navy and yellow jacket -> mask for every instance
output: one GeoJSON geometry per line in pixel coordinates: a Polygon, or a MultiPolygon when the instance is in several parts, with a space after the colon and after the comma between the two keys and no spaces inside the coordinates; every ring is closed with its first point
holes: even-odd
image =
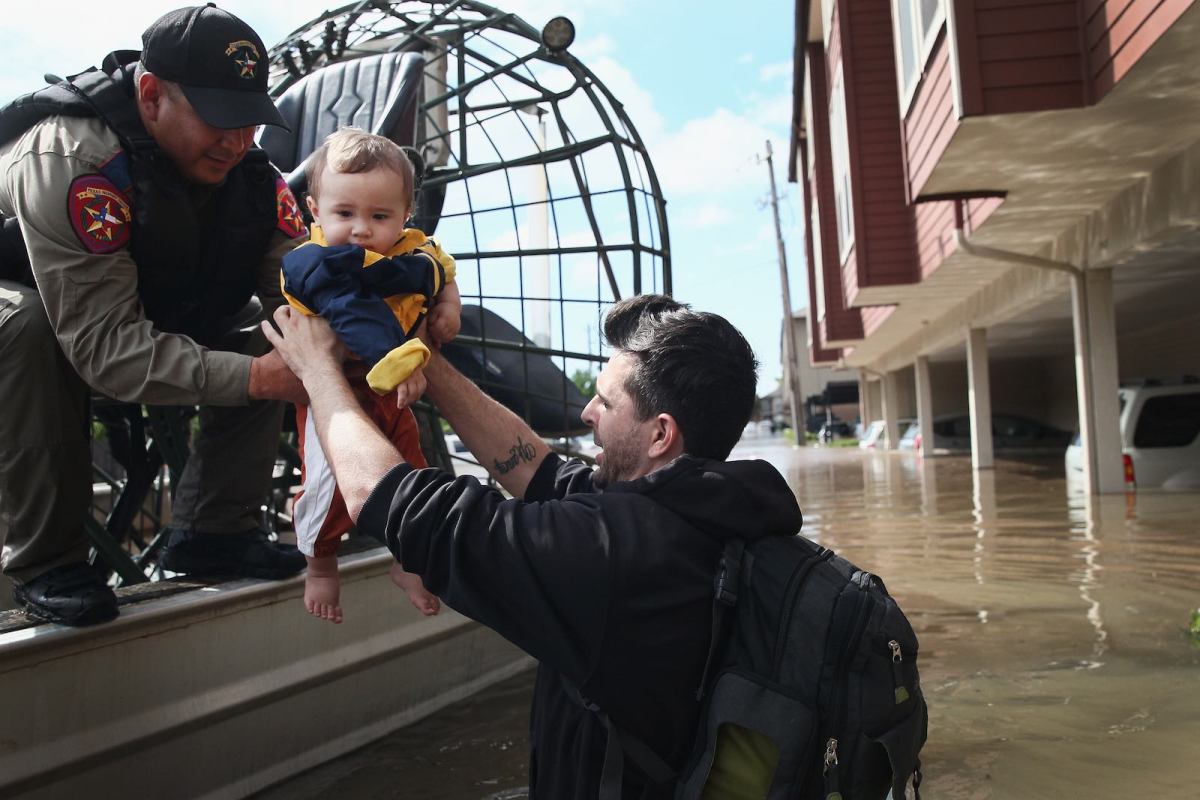
{"type": "Polygon", "coordinates": [[[281,280],[283,292],[291,306],[307,315],[324,317],[351,352],[371,365],[366,381],[377,394],[386,394],[429,360],[429,350],[413,335],[439,292],[455,275],[455,261],[421,231],[407,228],[388,254],[380,254],[352,244],[328,246],[319,225],[311,227],[310,240],[283,257],[281,280]]]}

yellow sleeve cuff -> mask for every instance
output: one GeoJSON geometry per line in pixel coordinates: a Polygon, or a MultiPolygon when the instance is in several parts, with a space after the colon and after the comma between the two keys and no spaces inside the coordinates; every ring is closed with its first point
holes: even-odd
{"type": "Polygon", "coordinates": [[[405,380],[417,369],[424,366],[430,358],[430,350],[418,339],[414,338],[393,349],[367,373],[367,381],[372,390],[381,395],[388,393],[405,380]]]}

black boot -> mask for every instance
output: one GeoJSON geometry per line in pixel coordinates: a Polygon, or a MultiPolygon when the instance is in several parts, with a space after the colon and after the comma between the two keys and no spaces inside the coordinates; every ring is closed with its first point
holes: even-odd
{"type": "Polygon", "coordinates": [[[252,577],[271,580],[287,578],[298,573],[306,567],[306,559],[295,546],[270,541],[265,531],[257,529],[231,534],[202,534],[179,528],[172,529],[160,561],[162,567],[173,572],[195,575],[252,577]]]}
{"type": "Polygon", "coordinates": [[[118,614],[118,606],[115,594],[93,567],[82,561],[53,568],[14,588],[13,597],[30,618],[71,626],[84,626],[113,620],[118,614]]]}

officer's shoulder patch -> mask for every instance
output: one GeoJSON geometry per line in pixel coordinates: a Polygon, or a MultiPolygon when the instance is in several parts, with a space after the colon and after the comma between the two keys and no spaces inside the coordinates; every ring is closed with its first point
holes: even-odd
{"type": "Polygon", "coordinates": [[[294,196],[287,184],[281,176],[277,176],[276,185],[277,215],[277,225],[280,231],[291,238],[298,238],[308,234],[301,211],[294,196]]]}
{"type": "Polygon", "coordinates": [[[98,174],[89,174],[75,178],[70,185],[68,192],[67,211],[72,228],[86,250],[96,254],[110,253],[127,246],[130,239],[132,214],[127,195],[116,187],[110,179],[98,174]]]}

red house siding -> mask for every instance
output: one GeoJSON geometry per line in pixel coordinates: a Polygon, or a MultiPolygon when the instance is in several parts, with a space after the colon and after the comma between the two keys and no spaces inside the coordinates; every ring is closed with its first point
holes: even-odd
{"type": "MultiPolygon", "coordinates": [[[[954,205],[952,200],[917,204],[916,209],[917,246],[918,262],[921,280],[929,278],[938,268],[946,257],[955,251],[954,235],[955,225],[954,205]]],[[[968,234],[983,224],[991,213],[999,207],[1003,200],[994,198],[968,201],[965,225],[968,234]]]]}
{"type": "Polygon", "coordinates": [[[944,258],[954,250],[953,237],[954,223],[953,202],[948,202],[921,203],[916,207],[917,245],[918,261],[921,279],[925,280],[939,267],[944,258]]]}
{"type": "Polygon", "coordinates": [[[894,312],[896,306],[873,306],[863,308],[863,317],[864,331],[867,337],[872,336],[894,312]]]}
{"type": "Polygon", "coordinates": [[[1080,0],[954,0],[960,69],[963,76],[963,116],[1024,112],[1079,107],[1087,103],[1085,75],[1080,37],[1080,0]]]}
{"type": "MultiPolygon", "coordinates": [[[[806,223],[805,248],[808,268],[806,271],[810,306],[807,317],[809,361],[814,365],[835,362],[840,355],[840,348],[826,348],[822,323],[816,319],[816,308],[817,286],[815,276],[817,270],[822,268],[821,262],[814,258],[814,245],[812,232],[806,223]]],[[[811,220],[813,199],[812,186],[813,182],[807,173],[809,143],[800,140],[800,155],[803,173],[803,197],[806,220],[811,220]]]]}
{"type": "Polygon", "coordinates": [[[949,50],[943,35],[932,51],[925,77],[914,96],[903,124],[905,156],[907,160],[908,196],[914,198],[919,196],[933,169],[940,159],[958,127],[959,122],[955,114],[949,50]]]}
{"type": "MultiPolygon", "coordinates": [[[[818,43],[807,45],[807,78],[814,118],[808,146],[815,148],[814,175],[805,175],[805,188],[816,206],[820,235],[821,252],[813,254],[810,260],[810,278],[816,269],[822,270],[823,304],[824,315],[816,320],[816,288],[810,284],[811,311],[810,317],[820,327],[820,343],[854,341],[862,339],[863,333],[860,311],[847,307],[842,287],[829,132],[827,82],[823,46],[818,43]]],[[[812,220],[811,206],[807,206],[806,220],[812,220]]],[[[810,240],[808,246],[813,247],[811,232],[805,237],[810,240]]],[[[806,193],[806,204],[811,198],[806,193]]]]}
{"type": "Polygon", "coordinates": [[[1093,102],[1103,98],[1153,44],[1192,4],[1192,0],[1081,0],[1084,23],[1083,39],[1086,50],[1087,71],[1093,102]]]}
{"type": "Polygon", "coordinates": [[[847,303],[853,305],[863,289],[911,283],[917,281],[912,211],[907,202],[891,17],[880,12],[879,2],[866,0],[838,0],[835,35],[840,43],[845,97],[855,246],[843,265],[843,283],[847,303]]]}
{"type": "MultiPolygon", "coordinates": [[[[833,363],[837,361],[841,354],[841,348],[827,348],[824,336],[824,324],[816,319],[815,307],[810,303],[807,319],[809,345],[808,352],[810,363],[814,365],[833,363]]],[[[813,269],[807,271],[809,298],[815,297],[816,285],[813,269]]],[[[806,236],[806,252],[810,260],[810,265],[813,251],[811,236],[806,236]]],[[[807,189],[806,182],[805,200],[806,208],[809,204],[810,194],[807,189]]]]}

